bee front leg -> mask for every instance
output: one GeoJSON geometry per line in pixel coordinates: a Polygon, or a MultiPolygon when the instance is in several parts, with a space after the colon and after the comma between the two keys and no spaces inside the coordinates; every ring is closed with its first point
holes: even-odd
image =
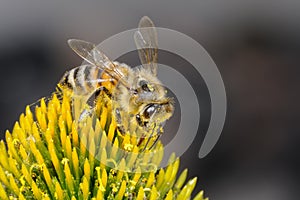
{"type": "Polygon", "coordinates": [[[115,111],[115,116],[117,124],[117,128],[122,135],[125,135],[125,129],[123,125],[122,124],[121,114],[119,108],[116,108],[115,111]]]}

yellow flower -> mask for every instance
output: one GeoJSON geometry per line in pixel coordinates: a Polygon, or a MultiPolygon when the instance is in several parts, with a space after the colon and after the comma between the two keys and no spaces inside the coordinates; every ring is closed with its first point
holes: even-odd
{"type": "MultiPolygon", "coordinates": [[[[72,118],[72,102],[68,96],[64,95],[61,101],[54,94],[47,104],[43,98],[33,113],[28,105],[24,114],[22,114],[11,132],[7,131],[5,141],[0,141],[0,198],[5,200],[14,199],[90,199],[97,200],[103,199],[110,200],[115,199],[119,200],[124,199],[140,200],[149,199],[176,199],[181,200],[190,199],[196,183],[196,177],[185,184],[188,170],[184,170],[176,181],[179,165],[179,159],[174,157],[170,158],[171,162],[167,168],[158,170],[159,164],[162,158],[163,147],[160,141],[151,149],[141,154],[142,145],[137,145],[135,134],[124,136],[118,132],[116,125],[110,113],[111,105],[98,103],[97,111],[94,116],[90,116],[79,122],[72,118]],[[156,156],[152,156],[151,152],[155,152],[156,156]]],[[[193,200],[203,200],[203,190],[195,196],[193,200]]]]}

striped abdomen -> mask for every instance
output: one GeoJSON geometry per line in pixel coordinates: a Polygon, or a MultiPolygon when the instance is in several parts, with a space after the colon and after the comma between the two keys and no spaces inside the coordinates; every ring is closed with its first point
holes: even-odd
{"type": "Polygon", "coordinates": [[[59,83],[59,87],[63,89],[69,89],[73,91],[75,95],[90,95],[101,87],[103,87],[110,91],[112,90],[112,89],[116,84],[116,80],[106,73],[103,70],[96,66],[92,65],[83,65],[66,72],[62,78],[59,83]]]}

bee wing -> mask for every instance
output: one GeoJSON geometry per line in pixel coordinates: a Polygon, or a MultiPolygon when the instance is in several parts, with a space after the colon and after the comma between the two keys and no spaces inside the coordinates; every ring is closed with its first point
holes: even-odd
{"type": "Polygon", "coordinates": [[[152,21],[149,17],[145,16],[143,17],[142,17],[139,23],[138,30],[135,32],[134,37],[135,42],[138,49],[139,57],[143,66],[155,75],[157,74],[157,63],[158,55],[157,57],[158,49],[158,45],[157,32],[153,22],[152,21]]]}
{"type": "Polygon", "coordinates": [[[128,88],[128,84],[125,82],[124,78],[125,76],[114,64],[102,51],[97,48],[95,44],[81,40],[73,39],[71,39],[67,41],[72,50],[89,63],[98,67],[104,70],[114,78],[119,81],[128,88]]]}

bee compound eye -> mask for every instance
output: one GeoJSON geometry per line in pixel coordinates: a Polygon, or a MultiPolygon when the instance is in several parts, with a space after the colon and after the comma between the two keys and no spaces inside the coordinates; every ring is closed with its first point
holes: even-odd
{"type": "Polygon", "coordinates": [[[144,112],[144,117],[148,119],[155,113],[158,108],[158,105],[156,104],[149,104],[146,108],[144,112]]]}

